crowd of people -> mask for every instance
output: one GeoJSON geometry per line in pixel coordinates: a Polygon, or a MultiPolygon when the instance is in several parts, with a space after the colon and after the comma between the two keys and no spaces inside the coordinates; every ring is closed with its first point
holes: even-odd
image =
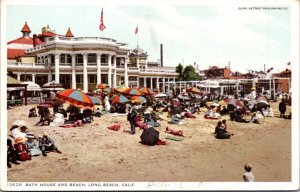
{"type": "Polygon", "coordinates": [[[14,122],[10,130],[10,134],[7,140],[7,166],[11,169],[11,163],[16,164],[21,164],[17,161],[24,161],[31,160],[32,157],[41,155],[46,156],[48,152],[54,151],[58,153],[62,153],[57,147],[53,138],[51,138],[47,132],[44,132],[42,136],[38,137],[32,132],[29,131],[26,125],[26,122],[21,120],[14,122]]]}

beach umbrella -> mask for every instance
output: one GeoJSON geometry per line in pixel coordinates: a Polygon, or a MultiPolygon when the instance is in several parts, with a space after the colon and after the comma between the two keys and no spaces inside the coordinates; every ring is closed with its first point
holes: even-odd
{"type": "Polygon", "coordinates": [[[140,137],[142,141],[143,144],[151,146],[155,145],[159,140],[159,132],[152,127],[149,128],[144,130],[143,131],[143,132],[140,137]]]}
{"type": "Polygon", "coordinates": [[[107,84],[101,83],[97,85],[96,88],[99,89],[103,89],[111,87],[107,84]]]}
{"type": "Polygon", "coordinates": [[[129,99],[123,95],[119,95],[121,96],[117,95],[113,98],[112,99],[112,104],[120,103],[124,103],[129,102],[129,99]]]}
{"type": "Polygon", "coordinates": [[[242,103],[237,99],[233,98],[227,98],[229,99],[225,99],[225,101],[228,105],[229,104],[236,106],[242,107],[242,103]]]}
{"type": "Polygon", "coordinates": [[[119,85],[121,86],[118,86],[114,88],[115,90],[116,91],[120,93],[123,93],[125,90],[130,89],[124,85],[119,85]]]}
{"type": "Polygon", "coordinates": [[[168,97],[166,94],[162,93],[159,93],[154,96],[156,98],[161,98],[168,97]]]}
{"type": "Polygon", "coordinates": [[[123,93],[124,94],[136,96],[140,96],[144,95],[141,91],[136,88],[128,88],[130,89],[126,89],[123,93]]]}
{"type": "Polygon", "coordinates": [[[104,90],[103,88],[103,92],[109,94],[115,93],[113,92],[115,91],[114,88],[105,88],[104,90]]]}
{"type": "Polygon", "coordinates": [[[146,87],[142,87],[144,88],[140,88],[139,90],[146,95],[153,95],[154,94],[152,90],[146,87]]]}
{"type": "Polygon", "coordinates": [[[258,96],[254,99],[258,102],[264,101],[264,102],[268,103],[268,99],[264,96],[258,96]]]}
{"type": "Polygon", "coordinates": [[[189,100],[191,100],[191,98],[184,96],[180,95],[179,94],[178,99],[186,101],[189,100]]]}
{"type": "Polygon", "coordinates": [[[58,98],[66,102],[70,103],[70,104],[80,108],[94,108],[94,104],[88,95],[86,94],[80,90],[68,89],[61,91],[56,94],[57,98],[58,98]]]}
{"type": "Polygon", "coordinates": [[[58,91],[64,90],[63,85],[59,83],[54,82],[56,81],[53,81],[49,82],[43,85],[42,88],[43,90],[47,90],[58,91]]]}
{"type": "Polygon", "coordinates": [[[147,101],[145,97],[139,96],[133,96],[131,99],[132,103],[133,102],[143,103],[147,101]]]}
{"type": "Polygon", "coordinates": [[[185,91],[187,92],[197,94],[203,94],[202,90],[195,87],[191,87],[193,88],[189,88],[185,91]]]}
{"type": "Polygon", "coordinates": [[[93,96],[89,96],[93,103],[96,104],[103,104],[102,100],[98,97],[93,96]]]}

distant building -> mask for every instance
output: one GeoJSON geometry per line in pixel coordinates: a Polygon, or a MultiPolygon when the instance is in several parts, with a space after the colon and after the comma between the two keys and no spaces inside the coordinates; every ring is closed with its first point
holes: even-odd
{"type": "Polygon", "coordinates": [[[225,67],[226,68],[220,68],[216,66],[213,66],[209,68],[210,69],[205,70],[205,75],[207,79],[229,79],[230,77],[231,72],[229,68],[225,67]]]}

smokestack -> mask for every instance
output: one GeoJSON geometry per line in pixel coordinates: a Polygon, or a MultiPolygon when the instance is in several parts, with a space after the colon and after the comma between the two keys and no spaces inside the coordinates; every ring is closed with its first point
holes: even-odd
{"type": "Polygon", "coordinates": [[[163,44],[160,44],[160,57],[161,65],[163,68],[163,44]]]}
{"type": "Polygon", "coordinates": [[[228,61],[228,66],[230,70],[230,61],[228,61]]]}
{"type": "Polygon", "coordinates": [[[36,47],[36,43],[37,35],[35,33],[33,36],[33,47],[36,47]]]}

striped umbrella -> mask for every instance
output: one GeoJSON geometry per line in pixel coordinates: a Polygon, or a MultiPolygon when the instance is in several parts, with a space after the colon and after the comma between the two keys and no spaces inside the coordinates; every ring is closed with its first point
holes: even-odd
{"type": "Polygon", "coordinates": [[[89,96],[80,90],[68,89],[56,93],[57,98],[61,99],[62,100],[80,108],[94,108],[94,105],[92,101],[89,96]]]}
{"type": "Polygon", "coordinates": [[[123,93],[124,94],[136,96],[140,96],[144,95],[141,91],[136,88],[128,88],[130,89],[126,89],[123,93]]]}
{"type": "Polygon", "coordinates": [[[121,93],[128,89],[129,88],[124,85],[120,85],[120,86],[115,87],[115,91],[119,92],[120,93],[121,93]]]}
{"type": "Polygon", "coordinates": [[[228,104],[230,104],[236,106],[242,107],[243,106],[241,102],[237,99],[233,98],[228,98],[224,100],[226,101],[225,102],[228,104]]]}
{"type": "Polygon", "coordinates": [[[198,94],[203,94],[202,90],[195,87],[193,87],[186,90],[186,91],[191,93],[198,94]]]}
{"type": "Polygon", "coordinates": [[[96,104],[103,104],[102,100],[100,98],[92,96],[89,96],[93,103],[96,104]]]}
{"type": "Polygon", "coordinates": [[[141,96],[134,96],[131,98],[131,102],[143,103],[146,102],[146,98],[145,98],[141,96]]]}
{"type": "Polygon", "coordinates": [[[112,104],[120,103],[124,103],[129,102],[129,99],[126,97],[122,95],[118,96],[117,96],[112,99],[112,104]]]}
{"type": "Polygon", "coordinates": [[[146,87],[139,89],[140,91],[146,95],[153,95],[154,94],[152,90],[146,87]]]}
{"type": "Polygon", "coordinates": [[[104,92],[108,94],[113,94],[115,90],[113,89],[115,88],[105,88],[104,90],[103,88],[103,92],[104,92]]]}
{"type": "Polygon", "coordinates": [[[107,84],[106,84],[101,83],[97,85],[96,88],[99,89],[103,89],[111,87],[107,84]]]}

